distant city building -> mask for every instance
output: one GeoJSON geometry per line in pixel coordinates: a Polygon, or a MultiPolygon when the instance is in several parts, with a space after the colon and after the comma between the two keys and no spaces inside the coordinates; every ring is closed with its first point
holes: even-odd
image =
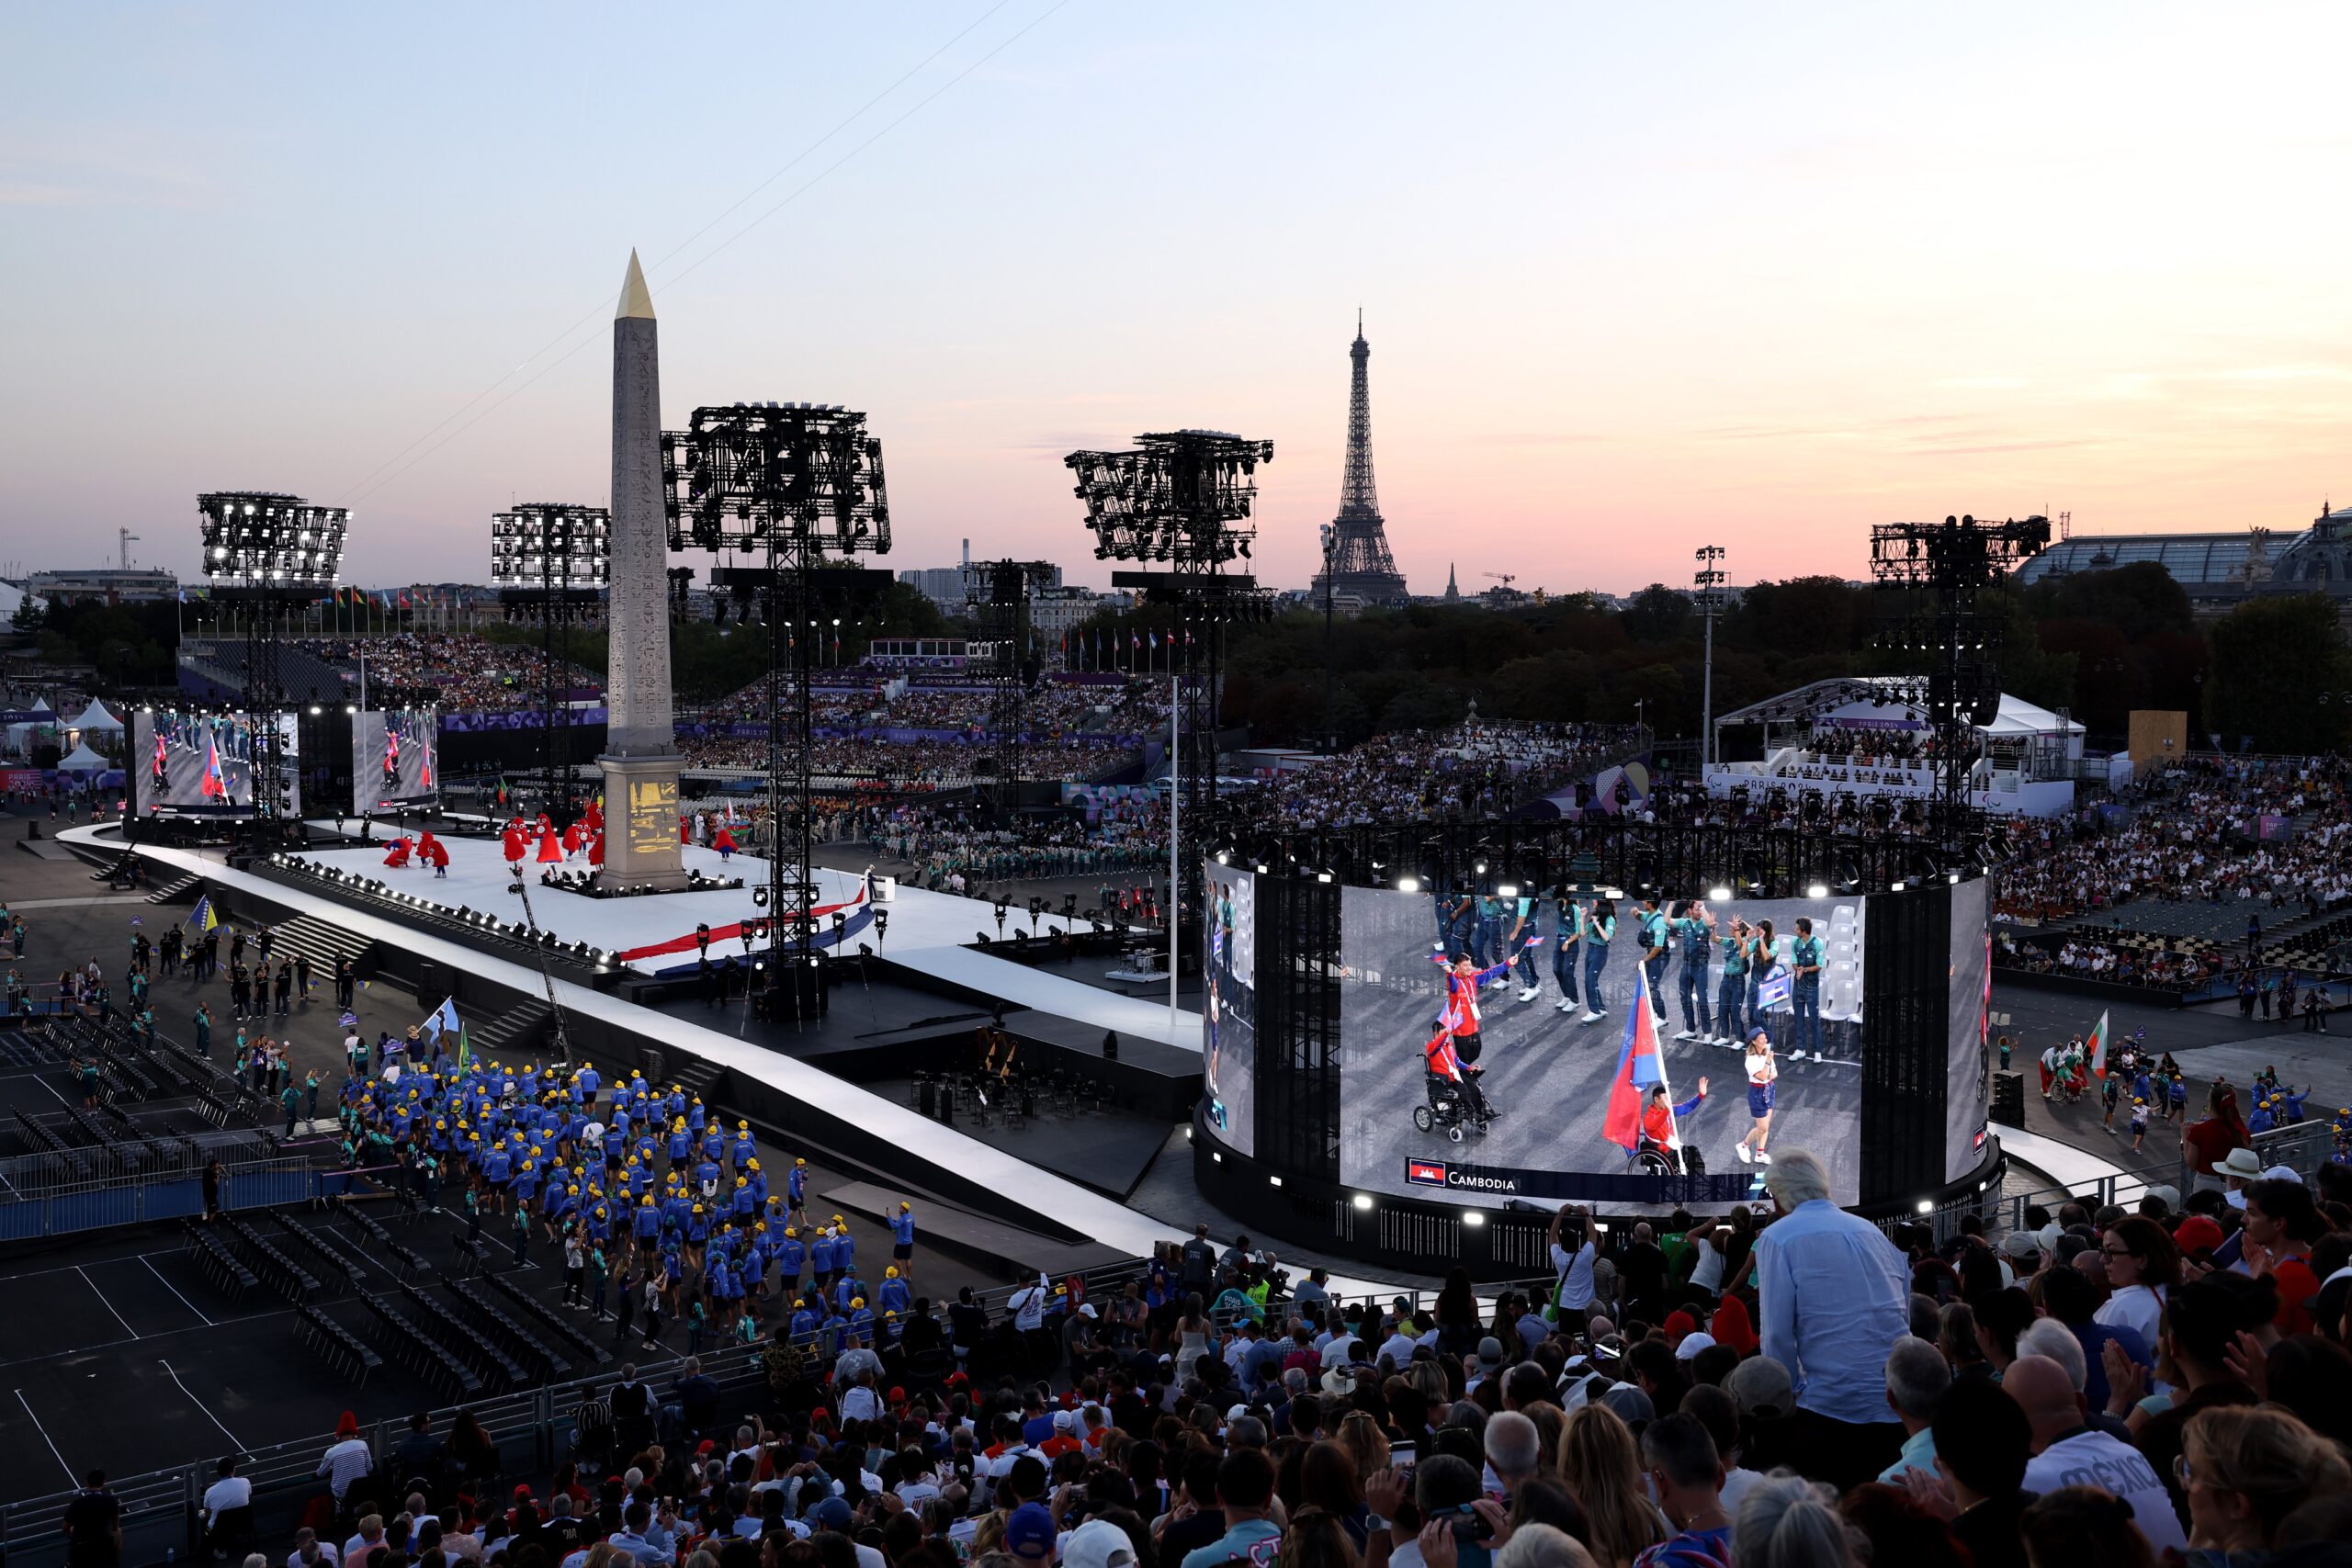
{"type": "Polygon", "coordinates": [[[1132,601],[1131,593],[1104,594],[1088,587],[1054,584],[1042,587],[1032,595],[1029,607],[1032,635],[1042,643],[1051,641],[1105,610],[1125,609],[1132,601]]]}
{"type": "Polygon", "coordinates": [[[1463,597],[1459,590],[1453,563],[1449,563],[1449,572],[1448,581],[1440,602],[1450,605],[1461,604],[1463,597]]]}
{"type": "Polygon", "coordinates": [[[897,574],[899,582],[912,587],[937,604],[945,614],[963,615],[966,605],[963,567],[954,567],[904,570],[897,574]]]}
{"type": "Polygon", "coordinates": [[[113,603],[176,599],[179,583],[175,572],[164,569],[109,566],[88,569],[73,569],[30,572],[21,582],[26,595],[40,600],[71,603],[92,601],[113,603]]]}
{"type": "Polygon", "coordinates": [[[1360,312],[1358,333],[1351,347],[1352,368],[1346,460],[1340,509],[1326,538],[1326,571],[1316,574],[1311,590],[1318,604],[1328,591],[1334,607],[1405,604],[1411,602],[1408,588],[1392,558],[1377,503],[1371,451],[1368,379],[1369,345],[1363,335],[1360,312]]]}
{"type": "Polygon", "coordinates": [[[2199,616],[2221,615],[2253,597],[2298,592],[2323,592],[2336,601],[2340,616],[2352,621],[2352,508],[2324,510],[2308,528],[2284,535],[2262,528],[2226,532],[2077,536],[2055,542],[2018,568],[2017,581],[2025,585],[2074,573],[2114,569],[2140,562],[2154,562],[2181,585],[2199,616]]]}
{"type": "MultiPolygon", "coordinates": [[[[898,572],[898,581],[930,598],[944,614],[959,617],[966,613],[971,591],[970,575],[975,566],[968,558],[968,540],[965,563],[954,567],[904,570],[898,572]]],[[[1063,586],[1063,568],[1054,564],[1042,580],[1042,586],[1057,591],[1063,586]]],[[[985,583],[979,584],[979,591],[986,592],[985,583]]]]}

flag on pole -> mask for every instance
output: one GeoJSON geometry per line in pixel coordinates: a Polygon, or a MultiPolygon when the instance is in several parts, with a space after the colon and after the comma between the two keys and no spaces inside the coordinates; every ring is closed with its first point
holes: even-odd
{"type": "Polygon", "coordinates": [[[226,799],[229,794],[222,773],[218,752],[217,733],[208,731],[206,758],[199,793],[208,799],[226,799]]]}
{"type": "Polygon", "coordinates": [[[2104,1010],[2092,1035],[2087,1053],[2092,1075],[2103,1081],[2108,1075],[2107,1057],[2110,1034],[2109,1013],[2104,1010]]]}
{"type": "Polygon", "coordinates": [[[199,896],[187,924],[198,929],[200,933],[209,931],[219,925],[218,916],[209,901],[209,895],[199,896]]]}
{"type": "Polygon", "coordinates": [[[1644,969],[1634,964],[1633,994],[1629,999],[1620,1061],[1611,1081],[1602,1136],[1631,1153],[1640,1148],[1643,1107],[1652,1087],[1668,1082],[1644,969]]]}

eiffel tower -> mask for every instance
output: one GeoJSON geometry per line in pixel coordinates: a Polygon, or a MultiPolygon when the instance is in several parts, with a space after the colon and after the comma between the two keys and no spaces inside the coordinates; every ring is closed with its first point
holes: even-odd
{"type": "Polygon", "coordinates": [[[1328,595],[1355,598],[1362,605],[1401,605],[1410,602],[1406,581],[1394,564],[1376,500],[1371,451],[1368,377],[1369,345],[1363,333],[1360,310],[1359,330],[1351,349],[1352,369],[1346,464],[1340,505],[1331,531],[1326,559],[1327,572],[1318,572],[1313,581],[1312,600],[1320,605],[1328,595]]]}

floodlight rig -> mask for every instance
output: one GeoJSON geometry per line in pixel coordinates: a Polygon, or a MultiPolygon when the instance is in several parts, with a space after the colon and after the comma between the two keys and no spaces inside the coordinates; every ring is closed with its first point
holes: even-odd
{"type": "Polygon", "coordinates": [[[210,603],[244,605],[243,695],[248,726],[254,843],[271,851],[284,843],[287,816],[293,807],[278,716],[286,703],[278,637],[268,634],[270,618],[324,597],[335,585],[351,514],[348,509],[321,506],[285,492],[206,492],[198,496],[203,561],[210,603]]]}
{"type": "Polygon", "coordinates": [[[569,710],[558,695],[564,683],[558,671],[571,668],[572,626],[597,618],[602,596],[609,586],[611,524],[609,509],[575,504],[534,502],[518,505],[492,516],[492,579],[508,619],[537,623],[542,630],[542,802],[553,820],[566,826],[580,814],[569,754],[569,710]]]}
{"type": "Polygon", "coordinates": [[[1037,588],[1051,581],[1055,568],[1050,562],[1004,559],[967,565],[964,573],[967,603],[991,649],[989,724],[995,773],[983,794],[995,818],[1008,819],[1018,805],[1022,739],[1028,691],[1035,667],[1023,655],[1029,630],[1029,604],[1037,588]]]}
{"type": "MultiPolygon", "coordinates": [[[[713,567],[710,585],[756,595],[762,600],[769,635],[767,690],[768,877],[763,898],[772,956],[786,946],[814,962],[813,741],[809,682],[820,603],[839,603],[842,595],[878,593],[889,581],[888,573],[848,565],[843,558],[889,551],[889,518],[880,442],[866,433],[865,414],[836,405],[767,402],[696,409],[685,431],[662,433],[661,457],[670,547],[749,557],[752,564],[713,567]]],[[[821,1010],[822,988],[786,987],[796,1017],[821,1010]]],[[[783,970],[814,974],[797,963],[768,965],[770,985],[780,985],[783,970]]]]}
{"type": "Polygon", "coordinates": [[[1871,532],[1871,573],[1891,613],[1878,646],[1895,656],[1906,671],[1880,690],[1893,699],[1920,707],[1935,746],[1929,836],[1948,855],[1958,855],[1981,835],[1981,815],[1973,805],[1970,778],[1976,758],[1974,728],[1997,719],[2000,701],[2000,617],[1978,607],[1983,592],[2049,544],[2050,520],[2039,514],[1998,523],[1967,516],[1874,525],[1871,532]]]}
{"type": "Polygon", "coordinates": [[[1172,604],[1177,611],[1177,663],[1171,708],[1170,780],[1181,809],[1170,829],[1179,886],[1171,890],[1171,911],[1198,906],[1199,857],[1184,855],[1177,840],[1187,826],[1196,839],[1211,832],[1216,796],[1217,729],[1225,625],[1271,617],[1271,604],[1249,573],[1227,571],[1228,564],[1250,558],[1256,468],[1272,459],[1272,443],[1215,431],[1189,429],[1138,435],[1132,450],[1073,452],[1064,461],[1077,477],[1075,494],[1085,503],[1098,558],[1169,563],[1167,571],[1114,571],[1113,587],[1137,589],[1148,602],[1172,604]]]}

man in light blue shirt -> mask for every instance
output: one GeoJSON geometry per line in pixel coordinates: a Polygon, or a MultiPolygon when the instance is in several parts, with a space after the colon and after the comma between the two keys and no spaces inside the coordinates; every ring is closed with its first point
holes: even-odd
{"type": "Polygon", "coordinates": [[[1841,1490],[1874,1475],[1896,1458],[1905,1432],[1887,1416],[1885,1363],[1891,1348],[1908,1334],[1909,1277],[1902,1254],[1876,1226],[1839,1209],[1830,1201],[1828,1174],[1819,1158],[1806,1150],[1779,1152],[1764,1180],[1783,1213],[1759,1234],[1754,1248],[1758,1262],[1762,1352],[1788,1369],[1808,1450],[1820,1455],[1814,1476],[1841,1490]]]}

